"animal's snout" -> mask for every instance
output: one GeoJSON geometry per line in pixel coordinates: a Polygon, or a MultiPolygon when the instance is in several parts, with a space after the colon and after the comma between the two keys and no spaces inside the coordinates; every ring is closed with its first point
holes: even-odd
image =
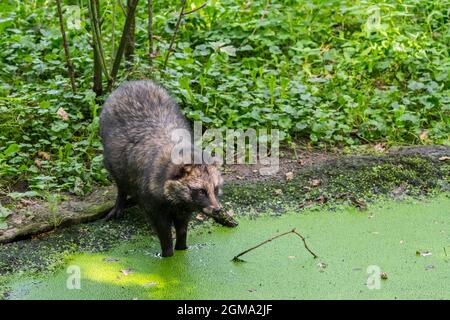
{"type": "Polygon", "coordinates": [[[208,215],[216,215],[220,214],[220,213],[222,209],[220,206],[216,207],[210,206],[202,209],[203,213],[204,213],[208,215]]]}

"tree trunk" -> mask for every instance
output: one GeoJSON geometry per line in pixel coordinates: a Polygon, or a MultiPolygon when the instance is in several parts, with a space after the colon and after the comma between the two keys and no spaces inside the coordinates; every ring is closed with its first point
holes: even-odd
{"type": "MultiPolygon", "coordinates": [[[[127,40],[124,52],[124,56],[127,69],[131,69],[133,65],[133,59],[135,48],[135,14],[133,13],[131,17],[130,28],[130,30],[127,36],[127,40]]],[[[127,0],[127,16],[128,16],[133,4],[134,0],[127,0]]]]}
{"type": "Polygon", "coordinates": [[[63,15],[61,6],[61,2],[60,0],[56,0],[57,6],[58,15],[60,24],[60,29],[62,37],[64,50],[65,51],[66,61],[67,71],[70,78],[72,90],[74,93],[76,90],[76,85],[75,81],[74,68],[71,59],[70,50],[68,44],[66,35],[65,31],[63,15]]]}
{"type": "Polygon", "coordinates": [[[96,94],[98,98],[103,92],[102,85],[102,72],[109,82],[110,76],[106,65],[106,61],[104,55],[101,38],[101,29],[99,20],[100,16],[100,6],[98,0],[88,0],[88,6],[91,23],[92,33],[92,44],[94,51],[94,77],[93,90],[96,94]]]}
{"type": "MultiPolygon", "coordinates": [[[[103,89],[102,82],[103,78],[102,69],[101,58],[99,54],[95,48],[94,49],[94,73],[93,90],[98,98],[100,96],[103,94],[103,89]]],[[[98,1],[95,2],[97,16],[95,18],[98,22],[99,18],[99,14],[100,10],[98,1]]]]}
{"type": "Polygon", "coordinates": [[[113,65],[108,82],[108,89],[107,87],[108,92],[111,91],[117,76],[121,61],[128,39],[130,33],[131,25],[135,15],[135,10],[137,6],[138,0],[131,0],[130,6],[128,11],[120,42],[114,61],[113,65]]]}
{"type": "Polygon", "coordinates": [[[100,96],[103,94],[102,79],[102,69],[100,61],[100,58],[96,50],[94,48],[94,73],[93,86],[93,90],[98,98],[100,96]]]}

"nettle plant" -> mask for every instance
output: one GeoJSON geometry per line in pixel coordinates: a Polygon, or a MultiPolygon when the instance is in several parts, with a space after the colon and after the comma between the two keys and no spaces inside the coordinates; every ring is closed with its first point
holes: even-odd
{"type": "MultiPolygon", "coordinates": [[[[350,146],[369,143],[408,144],[449,143],[450,119],[449,65],[448,0],[371,1],[311,0],[240,2],[231,0],[202,2],[195,0],[184,2],[162,0],[154,1],[152,23],[152,53],[149,59],[148,9],[147,2],[139,2],[135,14],[133,52],[123,61],[117,75],[116,84],[128,79],[152,78],[159,81],[171,91],[178,100],[188,118],[193,121],[202,121],[205,127],[241,129],[252,128],[279,129],[284,142],[300,141],[315,146],[350,146]]],[[[46,0],[24,3],[8,0],[0,5],[0,151],[0,188],[3,193],[13,192],[16,183],[26,180],[29,189],[41,194],[43,190],[66,190],[79,194],[89,192],[95,183],[107,183],[98,135],[98,116],[102,101],[107,94],[108,79],[102,77],[103,94],[96,96],[93,91],[95,58],[93,47],[93,26],[87,1],[62,1],[62,12],[77,90],[72,90],[67,70],[65,53],[55,3],[46,0]]],[[[99,28],[107,74],[113,65],[115,54],[119,48],[127,10],[116,0],[99,2],[99,28]]]]}

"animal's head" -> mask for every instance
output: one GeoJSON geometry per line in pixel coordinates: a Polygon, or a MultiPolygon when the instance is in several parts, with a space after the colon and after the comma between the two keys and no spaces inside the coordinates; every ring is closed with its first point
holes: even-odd
{"type": "Polygon", "coordinates": [[[170,178],[164,185],[164,197],[173,203],[189,205],[201,210],[207,215],[218,214],[222,208],[219,202],[218,198],[222,191],[223,180],[220,173],[219,169],[216,165],[196,164],[184,164],[176,167],[170,178]]]}

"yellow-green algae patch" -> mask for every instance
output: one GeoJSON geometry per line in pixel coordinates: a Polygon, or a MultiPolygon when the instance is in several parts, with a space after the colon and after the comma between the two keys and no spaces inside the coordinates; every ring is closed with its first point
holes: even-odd
{"type": "Polygon", "coordinates": [[[156,255],[159,251],[158,243],[151,237],[141,237],[103,253],[74,255],[66,264],[65,268],[54,274],[32,279],[13,277],[7,285],[11,288],[8,297],[12,299],[336,299],[427,299],[431,298],[450,299],[450,223],[450,200],[447,194],[424,201],[394,202],[388,201],[370,205],[366,212],[346,207],[336,211],[311,211],[293,212],[278,217],[263,216],[253,220],[241,217],[239,227],[232,229],[223,227],[205,228],[200,227],[190,234],[190,250],[175,253],[175,257],[163,259],[156,255]],[[316,260],[305,250],[300,239],[294,235],[288,235],[275,240],[243,256],[244,262],[238,263],[230,261],[234,255],[276,234],[295,228],[307,238],[308,246],[320,256],[316,260]],[[81,271],[81,289],[67,289],[67,282],[71,274],[67,273],[68,266],[78,266],[81,271]],[[369,289],[367,283],[374,270],[384,271],[388,279],[381,279],[379,289],[369,289]]]}

